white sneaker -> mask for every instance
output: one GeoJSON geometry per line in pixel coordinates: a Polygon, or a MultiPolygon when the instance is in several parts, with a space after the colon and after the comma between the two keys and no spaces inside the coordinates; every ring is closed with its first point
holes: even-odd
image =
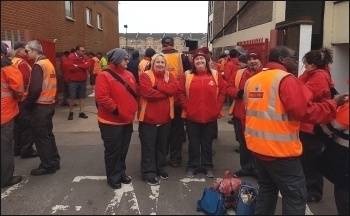
{"type": "Polygon", "coordinates": [[[91,93],[93,94],[88,95],[88,97],[95,97],[95,92],[91,93]]]}

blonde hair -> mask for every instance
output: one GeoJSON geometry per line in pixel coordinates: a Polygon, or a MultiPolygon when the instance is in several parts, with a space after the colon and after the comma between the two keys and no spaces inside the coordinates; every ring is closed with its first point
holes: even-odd
{"type": "Polygon", "coordinates": [[[157,57],[161,57],[159,56],[163,57],[165,63],[165,67],[167,71],[168,69],[168,67],[166,59],[164,54],[160,53],[156,54],[155,53],[152,57],[151,62],[151,69],[153,69],[154,63],[157,57]]]}

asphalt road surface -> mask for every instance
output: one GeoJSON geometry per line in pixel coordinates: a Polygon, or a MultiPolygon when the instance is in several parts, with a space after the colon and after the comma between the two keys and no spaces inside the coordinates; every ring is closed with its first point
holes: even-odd
{"type": "MultiPolygon", "coordinates": [[[[122,189],[114,190],[107,185],[106,180],[103,153],[104,149],[96,119],[96,109],[93,98],[86,98],[86,114],[90,117],[86,119],[78,118],[79,107],[74,107],[74,118],[71,122],[67,120],[69,108],[56,106],[56,113],[54,117],[54,131],[61,159],[61,169],[54,174],[39,176],[31,176],[30,171],[38,166],[40,162],[38,158],[24,159],[15,156],[15,174],[23,175],[24,179],[20,184],[1,189],[1,215],[31,214],[42,215],[54,214],[77,215],[132,215],[177,214],[203,215],[203,212],[196,212],[197,200],[201,198],[204,188],[212,185],[215,180],[222,178],[226,170],[237,171],[239,167],[239,154],[233,151],[239,146],[234,137],[233,126],[226,122],[231,118],[227,115],[219,121],[219,137],[213,143],[213,149],[217,152],[213,158],[215,178],[210,180],[203,174],[196,174],[194,179],[185,178],[185,166],[188,158],[187,141],[183,147],[183,161],[179,168],[166,167],[170,178],[161,181],[159,186],[149,186],[142,180],[140,172],[140,142],[137,131],[138,125],[137,119],[134,123],[134,130],[127,158],[127,175],[131,176],[133,182],[128,185],[122,185],[122,189]]],[[[322,201],[316,204],[311,204],[307,206],[306,214],[327,215],[337,214],[333,194],[333,185],[325,179],[324,194],[322,201]]],[[[253,177],[241,178],[257,186],[257,182],[253,177]]],[[[279,198],[275,214],[281,214],[281,198],[279,198]]],[[[236,213],[229,209],[228,214],[232,215],[236,213]]],[[[229,106],[224,106],[225,112],[226,114],[229,106]]]]}

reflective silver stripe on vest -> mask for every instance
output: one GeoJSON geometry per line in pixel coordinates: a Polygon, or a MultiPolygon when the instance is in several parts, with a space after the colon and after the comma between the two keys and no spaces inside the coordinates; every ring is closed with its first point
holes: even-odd
{"type": "MultiPolygon", "coordinates": [[[[276,106],[276,94],[279,90],[279,84],[280,80],[284,77],[285,73],[286,72],[280,71],[273,79],[269,95],[268,108],[267,112],[252,110],[246,110],[247,116],[251,116],[263,119],[266,119],[278,121],[289,121],[291,120],[288,114],[279,114],[275,112],[276,106]]],[[[246,133],[251,135],[262,139],[266,139],[274,141],[295,141],[299,140],[299,133],[297,132],[293,134],[279,134],[260,131],[255,130],[247,127],[245,131],[246,133]]],[[[248,92],[249,78],[245,86],[245,92],[248,92]]],[[[248,93],[244,95],[246,100],[245,102],[247,108],[248,102],[248,93]]]]}
{"type": "Polygon", "coordinates": [[[13,92],[1,92],[1,98],[10,97],[14,96],[13,95],[13,92]]]}
{"type": "Polygon", "coordinates": [[[250,135],[263,139],[265,139],[273,141],[298,141],[299,139],[299,133],[292,134],[290,135],[282,134],[278,134],[266,132],[258,131],[250,128],[246,128],[245,131],[247,133],[250,135]]]}
{"type": "MultiPolygon", "coordinates": [[[[338,137],[335,133],[334,137],[334,141],[338,144],[343,146],[347,148],[349,148],[349,140],[344,139],[340,137],[338,137]]],[[[341,133],[343,133],[349,135],[349,129],[346,130],[341,133]]]]}
{"type": "Polygon", "coordinates": [[[346,128],[344,127],[335,120],[331,122],[331,124],[335,129],[339,130],[343,130],[346,128]]]}
{"type": "Polygon", "coordinates": [[[247,115],[257,117],[259,118],[270,119],[278,121],[289,121],[289,118],[287,114],[278,114],[274,112],[270,111],[266,112],[264,112],[253,110],[247,110],[246,113],[247,115]]]}

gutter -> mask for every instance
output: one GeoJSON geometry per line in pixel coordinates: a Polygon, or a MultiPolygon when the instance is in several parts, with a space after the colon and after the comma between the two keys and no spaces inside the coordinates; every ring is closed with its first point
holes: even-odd
{"type": "Polygon", "coordinates": [[[237,16],[251,3],[253,2],[251,1],[247,1],[236,13],[229,21],[213,38],[210,42],[212,44],[225,29],[235,20],[236,20],[237,16]]]}

